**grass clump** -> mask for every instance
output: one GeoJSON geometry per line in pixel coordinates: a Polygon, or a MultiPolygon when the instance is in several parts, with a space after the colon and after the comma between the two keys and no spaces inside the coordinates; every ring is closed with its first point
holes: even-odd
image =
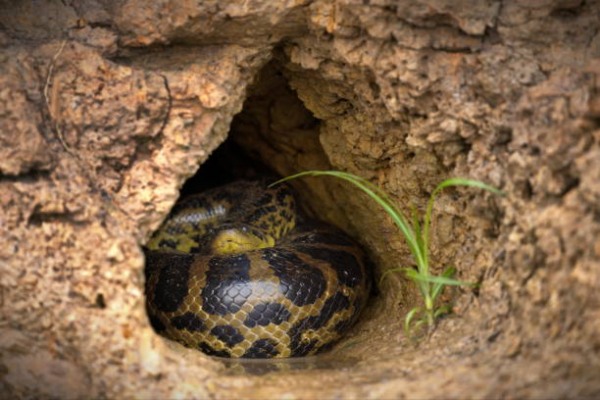
{"type": "Polygon", "coordinates": [[[433,329],[439,317],[450,312],[451,308],[449,304],[439,305],[437,301],[445,286],[472,286],[473,284],[455,279],[456,269],[452,266],[445,268],[440,275],[433,275],[430,271],[429,244],[429,233],[434,202],[436,197],[443,189],[453,186],[466,186],[486,190],[496,194],[503,195],[501,191],[480,181],[460,178],[453,178],[445,180],[439,184],[431,194],[423,219],[419,218],[414,207],[409,220],[405,215],[382,189],[363,178],[352,174],[340,171],[324,171],[312,170],[291,175],[276,182],[271,185],[302,177],[311,176],[330,176],[347,181],[358,187],[385,210],[399,229],[406,242],[415,261],[417,268],[400,266],[387,271],[381,276],[382,281],[389,273],[404,272],[405,276],[416,284],[423,299],[423,304],[410,310],[405,317],[404,326],[405,333],[409,336],[410,330],[426,324],[429,331],[433,329]]]}

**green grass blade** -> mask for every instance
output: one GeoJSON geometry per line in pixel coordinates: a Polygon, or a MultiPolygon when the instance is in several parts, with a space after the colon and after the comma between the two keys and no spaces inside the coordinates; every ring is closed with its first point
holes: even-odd
{"type": "Polygon", "coordinates": [[[301,177],[312,176],[332,176],[350,182],[359,188],[365,193],[379,204],[390,216],[402,233],[418,265],[424,264],[423,255],[411,227],[402,213],[398,209],[384,192],[371,183],[362,178],[352,174],[339,171],[323,171],[314,170],[310,171],[306,171],[289,176],[275,182],[269,186],[301,177]]]}
{"type": "MultiPolygon", "coordinates": [[[[445,286],[445,284],[437,282],[433,284],[432,293],[432,297],[435,301],[445,286]]],[[[453,279],[454,276],[457,270],[453,267],[448,267],[447,269],[442,272],[441,277],[446,278],[453,279]]]]}
{"type": "Polygon", "coordinates": [[[488,191],[497,195],[504,196],[505,194],[504,192],[492,186],[477,180],[473,180],[464,178],[451,178],[442,182],[438,185],[434,191],[436,193],[448,187],[455,186],[464,186],[473,187],[481,189],[488,191]]]}
{"type": "Polygon", "coordinates": [[[423,275],[413,269],[407,269],[406,273],[409,278],[415,281],[424,282],[435,283],[439,283],[443,285],[460,286],[469,286],[474,285],[471,283],[457,280],[449,277],[441,276],[423,275]]]}
{"type": "Polygon", "coordinates": [[[417,265],[421,273],[426,274],[428,273],[428,255],[427,249],[423,240],[423,234],[421,224],[420,224],[416,208],[414,205],[411,207],[412,221],[412,227],[416,240],[418,246],[423,256],[423,262],[417,265]]]}
{"type": "Polygon", "coordinates": [[[445,314],[450,314],[452,311],[452,307],[449,305],[447,304],[440,307],[435,310],[433,315],[434,317],[434,319],[438,319],[440,317],[445,314]]]}
{"type": "Polygon", "coordinates": [[[414,326],[415,329],[417,329],[424,324],[427,320],[423,317],[421,319],[417,320],[414,326]]]}
{"type": "Polygon", "coordinates": [[[414,269],[410,268],[405,268],[404,270],[407,278],[413,281],[417,286],[424,300],[426,305],[426,309],[428,309],[431,302],[431,294],[430,296],[431,288],[431,283],[425,278],[429,275],[423,275],[418,271],[414,269]]]}
{"type": "Polygon", "coordinates": [[[421,310],[419,307],[415,307],[408,312],[405,317],[404,326],[404,331],[406,336],[409,336],[410,332],[410,327],[413,319],[417,313],[421,310]]]}

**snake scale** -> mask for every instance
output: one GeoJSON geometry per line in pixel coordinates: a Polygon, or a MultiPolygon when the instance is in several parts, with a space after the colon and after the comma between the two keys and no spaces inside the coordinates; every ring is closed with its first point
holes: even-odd
{"type": "Polygon", "coordinates": [[[336,228],[319,222],[311,221],[296,212],[296,204],[291,188],[284,183],[269,188],[266,180],[256,181],[240,181],[188,197],[176,205],[169,216],[146,246],[146,296],[149,319],[155,331],[188,347],[198,349],[209,355],[236,358],[279,358],[311,355],[328,348],[350,328],[365,305],[369,291],[370,279],[364,252],[352,239],[336,228]]]}

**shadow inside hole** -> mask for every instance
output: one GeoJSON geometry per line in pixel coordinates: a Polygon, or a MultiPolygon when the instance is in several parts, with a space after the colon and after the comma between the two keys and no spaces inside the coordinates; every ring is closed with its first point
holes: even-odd
{"type": "Polygon", "coordinates": [[[275,172],[264,164],[259,160],[250,156],[243,148],[232,140],[232,138],[227,138],[211,155],[201,167],[196,174],[187,180],[180,191],[180,200],[189,195],[194,194],[238,180],[255,180],[266,177],[273,177],[274,181],[279,178],[275,172]]]}
{"type": "MultiPolygon", "coordinates": [[[[294,172],[297,167],[291,158],[283,170],[274,166],[270,166],[269,152],[276,154],[282,153],[284,148],[294,147],[295,154],[305,155],[314,151],[319,151],[324,155],[318,136],[320,122],[306,109],[295,93],[289,87],[285,78],[270,65],[246,100],[243,110],[234,119],[228,139],[217,148],[194,176],[185,183],[180,192],[181,198],[241,179],[252,180],[270,176],[275,180],[289,172],[294,172]],[[303,148],[299,139],[309,137],[313,147],[303,148]]],[[[366,318],[371,319],[382,314],[378,311],[365,313],[364,309],[362,314],[350,333],[334,344],[332,348],[318,355],[298,358],[262,360],[215,358],[226,365],[228,375],[245,374],[259,375],[280,371],[317,370],[348,368],[354,365],[360,359],[352,355],[355,348],[364,347],[366,341],[372,341],[368,334],[361,333],[357,326],[362,324],[366,318]]],[[[373,310],[373,292],[366,308],[373,310]]]]}
{"type": "Polygon", "coordinates": [[[307,109],[290,86],[277,62],[274,61],[266,65],[250,88],[242,109],[233,119],[228,137],[211,155],[195,175],[186,182],[181,191],[181,197],[241,179],[252,180],[271,176],[275,180],[297,171],[295,158],[320,150],[319,156],[328,164],[327,158],[323,152],[319,140],[320,121],[307,109]]]}

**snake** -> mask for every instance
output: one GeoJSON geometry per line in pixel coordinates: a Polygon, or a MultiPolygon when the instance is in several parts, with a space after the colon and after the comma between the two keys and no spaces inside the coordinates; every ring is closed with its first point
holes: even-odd
{"type": "Polygon", "coordinates": [[[265,359],[309,356],[331,348],[355,323],[367,301],[371,283],[367,257],[361,246],[339,228],[307,217],[299,211],[293,189],[286,183],[270,185],[267,179],[238,181],[186,197],[176,203],[168,216],[146,245],[145,291],[147,312],[151,326],[160,335],[211,356],[233,358],[256,358],[265,359]]]}

